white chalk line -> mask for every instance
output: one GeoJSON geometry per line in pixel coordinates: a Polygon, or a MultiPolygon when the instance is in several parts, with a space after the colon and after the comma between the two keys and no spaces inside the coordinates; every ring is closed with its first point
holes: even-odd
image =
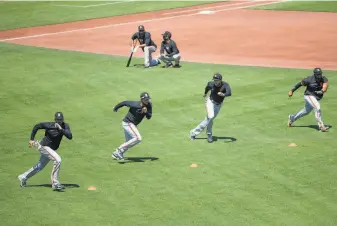
{"type": "MultiPolygon", "coordinates": [[[[17,40],[27,39],[41,37],[56,35],[70,33],[78,32],[87,31],[105,28],[116,27],[125,25],[136,24],[151,22],[156,21],[160,21],[167,20],[184,17],[188,17],[193,16],[200,15],[199,11],[198,13],[196,13],[181,15],[152,19],[144,20],[134,21],[122,23],[99,26],[88,28],[75,29],[71,30],[55,32],[26,36],[12,38],[2,39],[1,38],[0,42],[12,41],[17,40]]],[[[247,8],[252,7],[268,5],[273,4],[279,3],[282,1],[276,1],[274,2],[266,3],[247,6],[235,7],[236,8],[221,9],[214,12],[220,12],[234,10],[247,8]]]]}
{"type": "Polygon", "coordinates": [[[173,12],[163,13],[163,15],[167,15],[183,13],[188,12],[198,11],[208,9],[214,9],[218,8],[227,7],[238,5],[249,4],[253,2],[260,2],[264,0],[249,0],[251,1],[247,1],[231,4],[226,4],[218,6],[213,6],[201,8],[197,8],[188,10],[179,11],[173,12]]]}
{"type": "Polygon", "coordinates": [[[260,4],[245,6],[230,8],[222,9],[214,11],[217,12],[221,12],[228,11],[232,10],[243,9],[251,7],[255,7],[260,6],[269,5],[279,3],[281,3],[281,1],[275,1],[273,2],[272,2],[260,4]]]}
{"type": "Polygon", "coordinates": [[[53,6],[63,7],[78,8],[86,8],[95,7],[109,5],[124,3],[132,2],[134,0],[124,0],[126,1],[117,2],[119,1],[115,2],[106,3],[98,4],[89,5],[81,6],[71,5],[67,5],[53,4],[53,6]]]}

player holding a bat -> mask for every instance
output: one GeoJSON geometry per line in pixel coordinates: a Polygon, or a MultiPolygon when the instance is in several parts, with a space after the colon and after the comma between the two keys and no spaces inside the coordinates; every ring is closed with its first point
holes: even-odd
{"type": "MultiPolygon", "coordinates": [[[[136,52],[138,48],[141,48],[144,53],[144,67],[147,68],[157,65],[157,61],[152,61],[152,53],[156,51],[157,47],[157,46],[151,38],[151,36],[150,32],[145,31],[145,29],[143,25],[139,25],[138,28],[138,32],[134,33],[131,38],[132,41],[131,46],[132,53],[136,52]],[[135,46],[135,45],[137,41],[139,42],[139,46],[135,46]]],[[[128,66],[131,60],[132,55],[131,54],[127,66],[128,66]]]]}

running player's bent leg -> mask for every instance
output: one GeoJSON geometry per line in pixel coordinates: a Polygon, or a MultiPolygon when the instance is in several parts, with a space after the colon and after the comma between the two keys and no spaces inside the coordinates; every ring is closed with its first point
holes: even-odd
{"type": "MultiPolygon", "coordinates": [[[[133,138],[128,131],[124,129],[124,128],[123,126],[125,138],[125,143],[132,139],[133,138]]],[[[125,147],[123,149],[125,153],[128,149],[128,147],[125,147]]]]}
{"type": "Polygon", "coordinates": [[[200,134],[208,125],[211,120],[213,120],[214,116],[214,105],[212,101],[208,98],[207,97],[206,103],[206,107],[207,115],[203,121],[194,129],[191,131],[192,135],[196,136],[200,134]]]}
{"type": "Polygon", "coordinates": [[[39,150],[44,156],[53,161],[53,168],[51,173],[51,177],[52,185],[54,188],[55,186],[60,184],[58,180],[59,172],[61,164],[61,157],[58,155],[59,154],[49,147],[45,146],[41,146],[39,149],[39,150]]]}
{"type": "Polygon", "coordinates": [[[320,128],[325,127],[323,122],[322,120],[321,113],[320,104],[314,96],[310,96],[308,95],[306,96],[305,97],[306,101],[311,105],[314,111],[316,120],[319,127],[320,128]]]}
{"type": "Polygon", "coordinates": [[[212,131],[213,123],[214,120],[217,116],[221,108],[221,104],[218,105],[214,104],[213,103],[214,107],[214,116],[209,122],[207,126],[207,133],[208,135],[212,135],[212,131]]]}
{"type": "Polygon", "coordinates": [[[41,171],[49,162],[50,161],[49,158],[48,158],[42,154],[40,154],[40,158],[38,162],[31,168],[19,176],[21,178],[25,180],[27,180],[31,177],[35,175],[37,173],[41,171]]]}
{"type": "Polygon", "coordinates": [[[136,126],[132,123],[127,123],[123,121],[122,123],[122,127],[123,125],[125,135],[127,135],[126,138],[127,141],[121,145],[120,145],[118,149],[120,149],[123,153],[129,149],[130,148],[136,145],[141,142],[142,138],[136,126]]]}
{"type": "Polygon", "coordinates": [[[303,109],[302,109],[298,112],[292,115],[290,115],[290,120],[292,123],[303,117],[307,115],[311,112],[313,108],[311,104],[307,101],[305,97],[304,96],[305,101],[305,105],[303,109]]]}

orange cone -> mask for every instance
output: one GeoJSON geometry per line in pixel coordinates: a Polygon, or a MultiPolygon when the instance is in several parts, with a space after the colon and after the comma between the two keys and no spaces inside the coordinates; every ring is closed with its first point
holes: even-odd
{"type": "Polygon", "coordinates": [[[96,187],[92,186],[90,186],[89,185],[88,190],[96,190],[96,187]]]}
{"type": "Polygon", "coordinates": [[[291,143],[287,146],[291,147],[295,147],[298,146],[294,143],[291,143]]]}

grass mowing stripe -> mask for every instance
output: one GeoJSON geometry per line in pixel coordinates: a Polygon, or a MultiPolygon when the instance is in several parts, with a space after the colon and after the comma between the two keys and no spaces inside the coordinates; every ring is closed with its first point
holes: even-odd
{"type": "MultiPolygon", "coordinates": [[[[94,224],[107,225],[111,223],[123,225],[220,225],[225,224],[284,225],[334,225],[337,206],[334,201],[336,197],[336,147],[334,126],[329,133],[320,133],[309,127],[286,128],[287,115],[304,107],[302,88],[296,92],[290,101],[287,96],[288,89],[300,79],[311,73],[311,70],[303,70],[182,63],[183,67],[179,69],[161,69],[147,70],[125,67],[126,58],[104,55],[52,50],[0,43],[0,60],[5,63],[1,66],[0,115],[2,145],[0,149],[2,156],[0,187],[3,193],[1,197],[0,218],[9,225],[37,225],[54,224],[90,225],[94,224]],[[72,141],[64,140],[59,150],[62,160],[60,182],[79,184],[80,188],[68,188],[65,193],[53,193],[50,188],[38,187],[19,188],[16,176],[33,165],[39,158],[37,151],[26,147],[32,127],[38,121],[52,120],[54,111],[63,110],[66,121],[70,124],[74,137],[72,141]],[[153,98],[154,108],[153,118],[142,123],[139,127],[144,142],[127,152],[127,156],[140,157],[157,157],[159,160],[119,164],[111,160],[111,153],[124,139],[121,121],[128,109],[121,109],[115,114],[111,109],[117,102],[127,99],[137,99],[141,91],[148,91],[153,98]],[[233,90],[233,96],[227,99],[214,123],[214,136],[232,137],[237,140],[221,139],[209,145],[205,140],[189,141],[188,132],[206,116],[202,96],[204,87],[214,71],[222,72],[225,80],[229,82],[233,90]],[[86,189],[93,184],[98,190],[91,193],[86,189]],[[294,141],[298,146],[291,148],[286,145],[294,141]],[[191,163],[199,164],[199,168],[188,168],[191,163]],[[15,211],[20,211],[20,218],[16,217],[15,211]],[[53,211],[58,214],[49,215],[53,211]]],[[[325,122],[335,126],[337,108],[334,102],[337,91],[331,86],[321,103],[325,122]]],[[[50,165],[28,181],[28,185],[50,183],[50,165]]],[[[316,125],[314,115],[309,115],[295,123],[299,126],[316,125]]],[[[337,83],[337,71],[323,71],[331,84],[337,83]]],[[[36,137],[44,135],[41,130],[36,137]]]]}

